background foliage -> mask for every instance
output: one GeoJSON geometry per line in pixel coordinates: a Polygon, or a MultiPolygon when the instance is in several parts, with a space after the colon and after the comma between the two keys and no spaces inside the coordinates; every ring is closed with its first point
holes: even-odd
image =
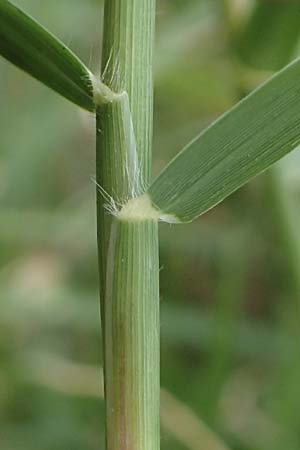
{"type": "MultiPolygon", "coordinates": [[[[1,449],[90,450],[104,448],[104,414],[99,367],[102,361],[99,322],[95,227],[94,146],[93,117],[75,107],[1,59],[0,64],[0,342],[0,425],[1,449]]],[[[297,450],[300,445],[300,421],[298,408],[300,396],[299,319],[300,280],[299,203],[299,150],[192,224],[181,226],[161,225],[162,387],[162,450],[199,450],[207,432],[202,425],[206,424],[233,450],[297,450]]],[[[155,174],[192,137],[266,77],[265,70],[256,70],[251,41],[259,50],[259,66],[271,54],[267,69],[278,68],[288,61],[267,48],[269,40],[263,38],[268,23],[251,21],[254,3],[250,1],[194,0],[159,0],[157,14],[155,136],[155,174]],[[257,45],[257,32],[263,36],[257,45]]],[[[101,43],[101,13],[98,0],[54,0],[50,2],[18,0],[16,4],[24,8],[68,44],[88,64],[97,72],[101,43]]],[[[285,26],[294,38],[285,38],[284,54],[296,55],[298,35],[287,18],[289,5],[281,5],[285,26]]],[[[217,444],[210,440],[205,450],[218,450],[217,444]]]]}

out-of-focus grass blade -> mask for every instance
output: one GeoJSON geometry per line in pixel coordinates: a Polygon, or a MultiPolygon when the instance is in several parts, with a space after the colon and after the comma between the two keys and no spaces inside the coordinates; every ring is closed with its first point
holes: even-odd
{"type": "MultiPolygon", "coordinates": [[[[103,368],[74,362],[56,354],[49,353],[40,350],[25,354],[25,358],[20,357],[16,364],[22,364],[23,370],[25,367],[25,378],[30,381],[66,395],[77,397],[104,398],[104,383],[103,368]]],[[[178,399],[168,390],[161,388],[161,423],[165,430],[172,434],[186,449],[193,450],[209,449],[210,450],[230,450],[227,446],[216,433],[215,433],[194,413],[190,407],[178,399]]]]}
{"type": "Polygon", "coordinates": [[[89,71],[83,63],[61,42],[29,16],[6,0],[0,0],[0,54],[8,60],[63,96],[85,109],[94,111],[93,94],[89,71]]]}
{"type": "Polygon", "coordinates": [[[298,59],[278,73],[230,110],[197,137],[178,154],[153,182],[148,191],[154,206],[160,210],[162,219],[171,222],[187,222],[191,221],[217,204],[252,178],[266,169],[275,162],[298,146],[300,142],[300,60],[298,59]]]}
{"type": "Polygon", "coordinates": [[[289,62],[292,57],[300,35],[300,2],[296,0],[287,1],[283,0],[277,0],[275,1],[259,1],[245,29],[240,37],[237,47],[238,54],[245,63],[256,68],[264,70],[278,70],[289,62]]]}
{"type": "Polygon", "coordinates": [[[217,17],[215,14],[215,8],[211,1],[202,1],[184,2],[184,7],[176,9],[176,13],[171,15],[171,19],[167,21],[167,23],[161,30],[159,26],[156,48],[155,65],[155,75],[158,77],[170,72],[174,75],[174,71],[170,70],[174,64],[178,66],[180,63],[184,64],[187,54],[192,47],[191,43],[197,42],[197,47],[201,53],[203,59],[204,50],[208,47],[207,43],[211,36],[212,29],[217,29],[217,17]],[[180,28],[180,33],[177,32],[180,28]]]}

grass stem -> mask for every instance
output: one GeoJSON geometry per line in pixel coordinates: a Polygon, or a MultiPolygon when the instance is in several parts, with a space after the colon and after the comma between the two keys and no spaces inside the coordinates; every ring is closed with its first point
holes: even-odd
{"type": "MultiPolygon", "coordinates": [[[[106,406],[106,450],[159,450],[159,297],[158,226],[155,218],[139,213],[134,217],[127,215],[123,205],[132,204],[131,200],[142,195],[149,183],[151,167],[153,96],[152,66],[155,8],[155,0],[106,0],[104,11],[104,27],[102,69],[102,82],[118,95],[112,101],[99,106],[97,110],[97,154],[96,158],[98,190],[97,209],[101,310],[105,361],[104,371],[106,406]]],[[[137,202],[140,208],[143,202],[137,202]]]]}

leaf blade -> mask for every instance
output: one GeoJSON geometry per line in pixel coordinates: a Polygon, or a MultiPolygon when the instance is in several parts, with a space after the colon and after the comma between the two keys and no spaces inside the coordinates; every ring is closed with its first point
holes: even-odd
{"type": "Polygon", "coordinates": [[[221,117],[197,137],[181,151],[157,177],[147,191],[155,207],[161,211],[162,220],[173,222],[189,222],[213,207],[252,178],[265,170],[275,162],[298,146],[300,141],[300,60],[296,60],[274,76],[221,117]]]}
{"type": "Polygon", "coordinates": [[[90,77],[90,72],[74,53],[63,44],[60,40],[55,37],[32,18],[7,0],[0,0],[0,54],[6,59],[66,98],[81,107],[90,111],[94,111],[93,89],[90,77]]]}

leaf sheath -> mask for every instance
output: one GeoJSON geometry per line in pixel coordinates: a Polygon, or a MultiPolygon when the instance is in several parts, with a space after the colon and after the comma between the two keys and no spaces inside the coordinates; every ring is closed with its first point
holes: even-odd
{"type": "Polygon", "coordinates": [[[159,450],[159,299],[158,282],[158,237],[157,222],[152,220],[136,221],[124,221],[113,218],[107,264],[105,323],[105,352],[107,435],[107,450],[140,450],[159,450]]]}

